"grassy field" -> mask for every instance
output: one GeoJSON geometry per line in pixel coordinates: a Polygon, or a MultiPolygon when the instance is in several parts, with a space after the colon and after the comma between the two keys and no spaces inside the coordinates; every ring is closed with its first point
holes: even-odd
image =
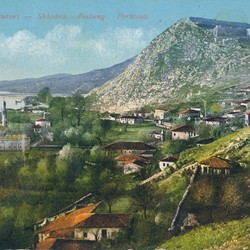
{"type": "Polygon", "coordinates": [[[148,137],[149,132],[156,130],[160,130],[160,128],[157,128],[154,124],[154,123],[149,122],[151,123],[146,123],[138,125],[132,125],[118,124],[115,126],[107,133],[105,143],[110,143],[114,141],[151,141],[148,137]]]}
{"type": "Polygon", "coordinates": [[[215,223],[208,226],[203,226],[173,238],[167,241],[159,247],[162,249],[168,249],[175,250],[173,249],[184,250],[191,250],[214,249],[249,249],[250,245],[249,236],[250,231],[249,227],[250,223],[250,218],[246,218],[236,221],[227,222],[219,223],[215,223]]]}

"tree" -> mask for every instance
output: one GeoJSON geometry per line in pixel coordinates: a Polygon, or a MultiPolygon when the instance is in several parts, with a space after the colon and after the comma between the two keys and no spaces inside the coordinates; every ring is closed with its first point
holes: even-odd
{"type": "Polygon", "coordinates": [[[85,105],[85,100],[83,96],[77,93],[78,94],[74,94],[69,100],[70,100],[70,106],[71,112],[73,116],[74,117],[75,117],[77,122],[77,126],[80,126],[82,114],[83,114],[85,105]]]}
{"type": "Polygon", "coordinates": [[[63,122],[67,113],[66,104],[66,99],[63,97],[54,97],[50,100],[49,105],[49,109],[51,116],[51,117],[54,122],[59,122],[57,121],[63,122]]]}
{"type": "Polygon", "coordinates": [[[2,249],[12,248],[14,247],[12,242],[10,242],[10,241],[13,231],[14,224],[16,216],[16,212],[14,208],[15,207],[5,206],[1,206],[0,209],[0,222],[1,220],[0,227],[0,245],[2,249]]]}
{"type": "Polygon", "coordinates": [[[102,187],[99,191],[99,194],[100,198],[104,200],[108,206],[109,208],[109,213],[111,213],[113,204],[114,204],[124,189],[123,180],[122,182],[121,176],[115,174],[109,169],[104,169],[100,176],[99,180],[102,185],[102,187]]]}
{"type": "Polygon", "coordinates": [[[188,148],[191,143],[191,141],[183,140],[171,140],[168,147],[168,153],[171,154],[177,154],[183,151],[188,148]]]}
{"type": "Polygon", "coordinates": [[[56,171],[59,182],[62,189],[67,190],[71,188],[77,178],[81,175],[84,163],[84,157],[83,150],[79,148],[75,147],[73,147],[69,144],[68,144],[63,147],[63,149],[59,151],[59,155],[57,159],[56,166],[56,171]]]}
{"type": "Polygon", "coordinates": [[[197,124],[195,127],[195,128],[197,131],[199,135],[199,138],[204,139],[206,139],[211,138],[213,130],[213,127],[209,125],[203,124],[197,124]]]}
{"type": "Polygon", "coordinates": [[[134,200],[134,205],[137,210],[142,211],[144,219],[147,219],[147,212],[150,207],[151,206],[154,199],[154,189],[152,185],[150,184],[147,184],[143,185],[137,185],[132,192],[132,197],[134,200]]]}
{"type": "Polygon", "coordinates": [[[50,175],[48,167],[49,167],[48,160],[48,158],[43,158],[45,159],[42,159],[38,162],[36,171],[35,173],[37,182],[37,186],[41,188],[41,189],[46,191],[47,187],[48,189],[49,183],[50,175]]]}
{"type": "Polygon", "coordinates": [[[215,115],[221,114],[220,113],[222,109],[221,105],[217,103],[215,103],[210,106],[210,111],[215,115]]]}
{"type": "Polygon", "coordinates": [[[45,87],[41,89],[38,93],[38,99],[43,102],[45,103],[49,103],[49,101],[51,98],[50,88],[49,87],[45,87]]]}

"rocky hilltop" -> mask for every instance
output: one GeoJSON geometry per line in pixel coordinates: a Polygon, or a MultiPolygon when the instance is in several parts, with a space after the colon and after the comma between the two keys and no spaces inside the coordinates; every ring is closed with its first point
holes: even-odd
{"type": "Polygon", "coordinates": [[[184,100],[192,98],[201,98],[208,92],[217,91],[234,84],[241,84],[248,81],[250,70],[250,50],[247,44],[249,32],[249,25],[226,22],[200,18],[190,18],[181,20],[166,30],[153,40],[136,58],[128,67],[127,69],[113,80],[108,82],[100,88],[94,89],[91,93],[95,98],[95,107],[99,109],[120,112],[129,110],[140,107],[147,104],[156,104],[173,101],[177,98],[184,100]],[[244,44],[239,41],[244,38],[244,44]]]}

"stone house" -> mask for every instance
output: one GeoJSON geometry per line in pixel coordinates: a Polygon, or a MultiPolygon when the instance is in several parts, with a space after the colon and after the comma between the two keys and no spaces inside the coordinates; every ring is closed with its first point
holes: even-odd
{"type": "Polygon", "coordinates": [[[213,157],[207,159],[199,162],[198,163],[199,169],[200,167],[201,174],[230,174],[232,170],[232,162],[226,159],[221,158],[217,156],[213,156],[213,157]]]}
{"type": "Polygon", "coordinates": [[[193,138],[195,138],[199,136],[197,132],[193,126],[187,125],[181,125],[171,129],[170,130],[172,137],[173,140],[187,140],[193,138]]]}

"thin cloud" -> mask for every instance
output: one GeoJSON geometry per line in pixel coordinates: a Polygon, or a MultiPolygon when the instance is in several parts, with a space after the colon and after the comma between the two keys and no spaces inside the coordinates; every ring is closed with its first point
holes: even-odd
{"type": "Polygon", "coordinates": [[[2,79],[33,77],[50,74],[55,74],[60,72],[71,73],[82,73],[94,69],[113,65],[129,58],[139,53],[154,37],[157,33],[156,29],[145,32],[143,29],[137,28],[134,29],[125,27],[112,29],[108,29],[98,36],[94,38],[86,36],[80,26],[74,25],[58,25],[48,32],[44,37],[40,38],[28,30],[23,30],[16,32],[13,36],[7,37],[3,34],[0,34],[0,53],[1,65],[0,74],[2,79]]]}

